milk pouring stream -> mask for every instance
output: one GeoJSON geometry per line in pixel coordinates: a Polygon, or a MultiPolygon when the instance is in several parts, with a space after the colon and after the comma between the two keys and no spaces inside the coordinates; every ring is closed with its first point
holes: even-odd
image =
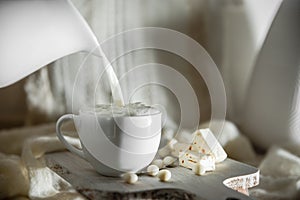
{"type": "Polygon", "coordinates": [[[113,101],[115,105],[120,106],[124,106],[124,101],[120,85],[117,77],[111,64],[104,53],[100,45],[99,45],[97,49],[98,52],[95,53],[98,53],[103,59],[104,64],[105,68],[105,71],[108,77],[111,90],[112,94],[113,101]]]}

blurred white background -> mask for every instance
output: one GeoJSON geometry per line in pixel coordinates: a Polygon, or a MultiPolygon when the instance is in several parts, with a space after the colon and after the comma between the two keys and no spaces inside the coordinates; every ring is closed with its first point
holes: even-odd
{"type": "MultiPolygon", "coordinates": [[[[100,42],[120,32],[135,28],[147,27],[163,27],[175,30],[186,34],[200,43],[209,53],[221,71],[225,84],[228,103],[227,118],[235,122],[239,123],[246,91],[254,63],[281,0],[267,0],[263,1],[255,0],[191,0],[187,1],[173,0],[161,1],[157,0],[147,1],[129,0],[125,2],[114,0],[94,0],[86,1],[73,0],[73,2],[88,22],[98,38],[100,42]]],[[[20,125],[31,125],[56,120],[62,113],[71,112],[71,99],[72,89],[79,64],[83,61],[83,55],[76,54],[62,59],[44,68],[22,81],[12,86],[0,90],[0,127],[5,128],[20,125]]],[[[210,116],[210,101],[208,92],[201,76],[195,76],[192,66],[179,57],[166,52],[159,52],[151,50],[141,50],[127,55],[117,60],[113,65],[118,76],[122,75],[135,66],[151,62],[157,62],[173,67],[181,73],[189,80],[197,95],[201,112],[201,122],[208,120],[210,116]]],[[[170,115],[173,121],[178,122],[176,102],[168,93],[162,89],[160,97],[169,109],[170,115]]],[[[107,84],[104,79],[100,85],[99,103],[108,103],[110,99],[110,92],[107,84]]],[[[90,83],[85,83],[81,89],[83,95],[88,96],[90,83]]],[[[151,98],[151,93],[142,92],[139,98],[144,99],[151,98]]],[[[122,50],[127,43],[126,42],[115,47],[114,52],[122,50]]],[[[86,72],[86,77],[93,77],[94,72],[91,70],[86,72]]],[[[127,80],[125,88],[130,87],[133,80],[127,80]]]]}

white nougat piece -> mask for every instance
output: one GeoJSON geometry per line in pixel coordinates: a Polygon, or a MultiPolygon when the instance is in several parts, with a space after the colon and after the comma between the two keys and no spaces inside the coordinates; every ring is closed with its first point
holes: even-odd
{"type": "Polygon", "coordinates": [[[173,145],[173,148],[171,152],[171,155],[177,158],[189,148],[190,144],[185,143],[181,143],[177,142],[177,143],[173,145]]]}
{"type": "Polygon", "coordinates": [[[205,170],[206,171],[214,171],[215,169],[215,160],[211,155],[207,155],[207,154],[203,156],[202,156],[199,162],[199,163],[205,170]]]}
{"type": "Polygon", "coordinates": [[[224,161],[227,157],[227,155],[226,153],[220,144],[217,140],[214,135],[210,130],[211,129],[199,129],[193,134],[193,138],[191,146],[190,145],[189,150],[196,151],[198,151],[204,154],[209,154],[213,156],[215,160],[216,164],[217,163],[224,161]]]}
{"type": "Polygon", "coordinates": [[[199,164],[194,165],[192,171],[197,175],[204,175],[206,173],[205,169],[202,165],[198,163],[199,164]]]}
{"type": "Polygon", "coordinates": [[[215,162],[214,158],[210,155],[202,154],[202,153],[189,150],[186,151],[186,152],[180,155],[179,160],[179,164],[184,167],[191,169],[194,169],[196,164],[201,164],[201,165],[205,171],[211,171],[215,170],[215,162]]]}

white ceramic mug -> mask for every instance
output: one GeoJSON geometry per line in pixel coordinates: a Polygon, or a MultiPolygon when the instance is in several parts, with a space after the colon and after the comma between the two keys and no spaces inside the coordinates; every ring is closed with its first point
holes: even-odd
{"type": "Polygon", "coordinates": [[[98,113],[92,109],[87,109],[79,111],[79,115],[69,114],[64,115],[57,121],[56,130],[58,137],[67,149],[88,161],[100,174],[110,176],[119,176],[125,172],[136,172],[149,165],[155,156],[159,146],[161,135],[161,112],[157,111],[156,113],[134,116],[114,116],[98,113]],[[82,150],[76,148],[68,143],[63,136],[61,132],[61,127],[65,120],[73,120],[82,145],[82,150]]]}

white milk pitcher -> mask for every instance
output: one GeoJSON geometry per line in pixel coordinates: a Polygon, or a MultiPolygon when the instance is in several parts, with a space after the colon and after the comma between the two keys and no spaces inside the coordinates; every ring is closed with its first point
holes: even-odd
{"type": "Polygon", "coordinates": [[[72,4],[70,0],[14,0],[12,1],[0,1],[0,73],[0,88],[10,85],[50,63],[67,55],[82,51],[91,52],[98,44],[97,39],[84,19],[78,11],[72,4]]]}

